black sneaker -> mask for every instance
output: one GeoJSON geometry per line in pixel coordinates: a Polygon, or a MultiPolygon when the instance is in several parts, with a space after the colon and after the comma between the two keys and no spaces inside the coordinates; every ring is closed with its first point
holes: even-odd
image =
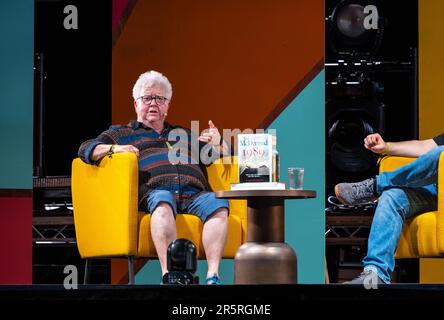
{"type": "Polygon", "coordinates": [[[377,288],[378,285],[383,285],[386,283],[373,271],[368,269],[364,269],[363,272],[361,272],[359,276],[350,281],[344,282],[344,284],[362,285],[368,289],[373,288],[377,288]]]}
{"type": "Polygon", "coordinates": [[[336,185],[334,189],[337,198],[344,204],[351,205],[355,205],[370,202],[377,198],[376,193],[376,183],[375,178],[371,178],[360,182],[352,183],[340,183],[336,185]]]}

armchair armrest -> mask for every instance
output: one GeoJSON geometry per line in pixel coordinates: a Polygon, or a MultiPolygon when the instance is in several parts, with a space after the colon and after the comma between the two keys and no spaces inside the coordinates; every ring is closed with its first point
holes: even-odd
{"type": "MultiPolygon", "coordinates": [[[[444,151],[440,156],[438,168],[438,208],[435,213],[436,221],[436,245],[437,251],[444,255],[444,151]]],[[[417,158],[412,158],[392,156],[388,156],[381,159],[380,167],[379,171],[381,172],[394,170],[399,167],[407,164],[415,160],[417,158]]]]}
{"type": "MultiPolygon", "coordinates": [[[[230,190],[232,183],[238,183],[238,167],[237,156],[232,156],[217,160],[207,168],[208,181],[214,191],[230,190]]],[[[246,206],[244,211],[242,207],[238,205],[247,201],[241,200],[230,200],[230,210],[241,217],[242,219],[246,218],[246,206]]]]}
{"type": "MultiPolygon", "coordinates": [[[[230,190],[232,183],[238,183],[238,160],[237,156],[232,156],[219,159],[209,166],[207,168],[208,180],[213,190],[213,191],[230,190]]],[[[247,209],[247,200],[229,200],[230,208],[230,215],[238,217],[241,221],[242,233],[241,237],[243,244],[246,240],[246,231],[247,209]]]]}
{"type": "Polygon", "coordinates": [[[79,157],[72,162],[72,195],[77,244],[82,258],[95,257],[104,257],[128,255],[136,255],[137,251],[138,203],[138,164],[136,155],[132,153],[117,153],[110,158],[105,156],[98,166],[86,164],[79,157]]]}
{"type": "Polygon", "coordinates": [[[407,157],[391,156],[385,156],[381,161],[380,163],[379,172],[392,171],[398,168],[416,160],[416,158],[407,157]]]}

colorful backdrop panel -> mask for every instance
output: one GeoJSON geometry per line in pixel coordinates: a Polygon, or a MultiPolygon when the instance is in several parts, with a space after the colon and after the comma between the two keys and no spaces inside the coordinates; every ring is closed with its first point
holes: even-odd
{"type": "Polygon", "coordinates": [[[444,71],[444,21],[441,16],[444,11],[444,2],[440,0],[420,0],[419,3],[419,131],[420,139],[429,139],[443,132],[444,132],[444,126],[443,122],[444,116],[444,108],[443,99],[441,95],[444,90],[444,82],[442,78],[444,71]]]}
{"type": "MultiPolygon", "coordinates": [[[[173,86],[173,97],[167,121],[189,127],[191,119],[200,121],[200,130],[205,129],[210,118],[220,129],[276,128],[278,132],[278,147],[281,154],[283,178],[288,165],[305,165],[307,172],[307,187],[318,191],[318,199],[286,203],[288,212],[286,220],[287,242],[295,248],[299,257],[299,283],[324,283],[324,206],[323,201],[324,179],[324,101],[323,66],[324,44],[324,0],[306,1],[280,0],[273,2],[263,0],[223,1],[140,0],[136,1],[121,1],[126,7],[114,5],[122,13],[121,22],[114,22],[119,28],[114,40],[112,82],[113,123],[126,123],[135,116],[132,98],[132,88],[139,74],[148,70],[156,70],[166,74],[173,86]]],[[[152,261],[141,270],[136,278],[139,283],[159,283],[160,273],[157,261],[152,261]]],[[[233,282],[233,260],[224,260],[221,267],[224,283],[233,282]]],[[[199,276],[205,278],[206,263],[202,260],[199,264],[199,276]]]]}
{"type": "Polygon", "coordinates": [[[32,178],[33,156],[33,62],[34,40],[34,0],[21,0],[19,1],[0,1],[0,54],[0,147],[1,152],[0,163],[0,284],[32,284],[32,178]]]}

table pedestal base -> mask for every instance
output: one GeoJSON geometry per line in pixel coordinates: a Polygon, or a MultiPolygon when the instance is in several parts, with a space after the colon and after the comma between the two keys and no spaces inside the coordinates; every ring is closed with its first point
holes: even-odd
{"type": "Polygon", "coordinates": [[[238,250],[235,257],[235,274],[234,284],[293,284],[297,283],[297,258],[293,249],[285,243],[281,242],[245,242],[238,250]]]}

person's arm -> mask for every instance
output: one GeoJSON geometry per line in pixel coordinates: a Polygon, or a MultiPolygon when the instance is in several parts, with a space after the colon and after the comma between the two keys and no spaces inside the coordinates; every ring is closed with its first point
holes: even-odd
{"type": "Polygon", "coordinates": [[[103,158],[110,150],[112,151],[112,153],[125,152],[135,152],[138,156],[138,149],[131,145],[118,145],[119,130],[120,126],[111,126],[109,129],[100,134],[97,138],[85,141],[81,145],[78,152],[78,156],[86,163],[91,164],[98,164],[99,160],[103,158]],[[114,147],[111,149],[111,148],[114,144],[114,147]]]}
{"type": "Polygon", "coordinates": [[[101,159],[105,156],[110,152],[112,153],[127,152],[134,152],[138,157],[139,155],[139,149],[132,145],[128,145],[106,144],[98,144],[94,149],[90,157],[94,162],[96,162],[101,159]]]}
{"type": "Polygon", "coordinates": [[[364,140],[364,147],[373,152],[379,154],[384,154],[396,156],[413,157],[418,157],[437,147],[436,143],[433,139],[421,140],[415,140],[396,142],[388,142],[384,141],[382,137],[377,133],[366,136],[364,140]]]}
{"type": "Polygon", "coordinates": [[[387,142],[387,147],[386,154],[391,155],[397,156],[412,157],[418,157],[428,152],[438,146],[437,145],[432,138],[425,140],[414,140],[398,142],[387,142]]]}

